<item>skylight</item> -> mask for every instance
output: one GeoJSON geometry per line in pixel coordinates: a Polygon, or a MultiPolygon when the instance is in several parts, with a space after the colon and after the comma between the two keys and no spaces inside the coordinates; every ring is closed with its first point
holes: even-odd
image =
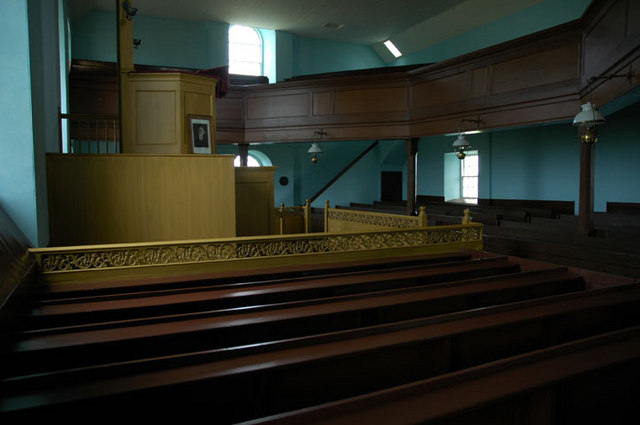
{"type": "Polygon", "coordinates": [[[391,40],[388,40],[384,42],[384,44],[387,48],[394,56],[396,58],[397,58],[403,55],[402,54],[398,48],[393,44],[391,40]]]}

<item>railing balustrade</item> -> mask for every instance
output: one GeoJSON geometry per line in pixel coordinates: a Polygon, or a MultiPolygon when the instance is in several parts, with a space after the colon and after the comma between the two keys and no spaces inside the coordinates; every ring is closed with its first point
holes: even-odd
{"type": "Polygon", "coordinates": [[[60,135],[60,152],[74,154],[110,154],[121,153],[121,147],[119,137],[119,120],[118,115],[108,114],[59,113],[60,135]]]}

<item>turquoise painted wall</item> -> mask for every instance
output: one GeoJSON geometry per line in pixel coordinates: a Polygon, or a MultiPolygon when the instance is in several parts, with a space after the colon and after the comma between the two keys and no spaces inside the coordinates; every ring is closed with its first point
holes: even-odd
{"type": "Polygon", "coordinates": [[[0,68],[0,87],[2,87],[2,99],[0,103],[0,206],[5,210],[34,246],[38,244],[38,223],[36,199],[36,186],[34,168],[34,148],[33,137],[29,42],[28,6],[26,0],[5,0],[0,3],[0,49],[5,57],[11,59],[5,60],[0,68]]]}
{"type": "MultiPolygon", "coordinates": [[[[580,148],[575,128],[567,123],[501,131],[467,136],[473,148],[480,152],[480,197],[502,199],[570,200],[578,204],[579,190],[580,148]]],[[[640,103],[636,103],[606,117],[608,121],[599,128],[600,134],[599,141],[595,148],[594,185],[594,211],[606,211],[606,202],[640,202],[640,168],[631,163],[625,165],[625,159],[640,157],[640,130],[636,124],[637,118],[640,114],[640,103]]],[[[419,144],[418,167],[418,194],[442,196],[444,192],[444,154],[450,152],[454,137],[436,136],[421,139],[419,144]]]]}
{"type": "Polygon", "coordinates": [[[276,80],[279,82],[289,78],[293,76],[293,41],[294,37],[291,33],[284,31],[276,31],[276,80]]]}
{"type": "Polygon", "coordinates": [[[117,41],[115,23],[115,18],[112,13],[101,11],[92,11],[71,23],[71,41],[72,57],[75,59],[80,59],[112,62],[116,62],[117,41]]]}
{"type": "MultiPolygon", "coordinates": [[[[134,51],[134,62],[140,64],[198,68],[206,68],[228,64],[228,24],[216,22],[196,22],[152,17],[139,14],[134,19],[134,38],[142,39],[142,45],[134,51]]],[[[383,62],[370,46],[295,36],[287,32],[277,31],[266,34],[270,45],[274,45],[276,62],[267,64],[270,81],[281,81],[292,76],[377,67],[385,66],[383,62]]],[[[116,62],[116,32],[114,18],[110,12],[94,10],[72,23],[72,49],[74,58],[92,60],[116,62]]]]}
{"type": "MultiPolygon", "coordinates": [[[[276,206],[283,202],[287,205],[300,205],[313,195],[370,145],[374,141],[351,141],[347,142],[322,142],[318,144],[324,152],[319,155],[318,163],[313,164],[307,151],[311,143],[303,142],[252,145],[252,149],[258,150],[268,156],[276,167],[274,187],[274,202],[276,206]],[[283,175],[289,179],[288,185],[282,186],[278,182],[283,175]]],[[[370,203],[379,198],[380,188],[380,148],[374,148],[313,203],[313,207],[323,207],[325,200],[329,199],[332,205],[347,205],[351,202],[361,202],[370,203]]],[[[218,145],[217,154],[238,154],[237,146],[229,145],[218,145]]]]}
{"type": "Polygon", "coordinates": [[[382,60],[370,46],[332,41],[306,37],[294,36],[293,41],[293,75],[303,75],[381,67],[386,66],[382,60]]]}
{"type": "Polygon", "coordinates": [[[571,21],[579,18],[592,0],[546,0],[533,6],[480,27],[474,28],[469,31],[422,50],[402,57],[389,64],[393,66],[441,62],[445,60],[504,42],[571,21]]]}
{"type": "Polygon", "coordinates": [[[59,45],[60,33],[58,29],[59,18],[58,13],[59,2],[47,0],[28,0],[29,27],[31,90],[34,156],[34,168],[36,188],[36,202],[38,237],[38,246],[48,245],[49,240],[46,173],[46,152],[59,152],[59,139],[58,108],[60,104],[60,50],[59,45]]]}
{"type": "Polygon", "coordinates": [[[609,116],[606,116],[607,122],[599,128],[599,140],[595,148],[595,160],[594,207],[595,211],[606,211],[606,201],[617,202],[640,202],[640,168],[635,163],[636,159],[640,157],[640,129],[638,125],[638,117],[640,117],[640,101],[609,116]]]}
{"type": "MultiPolygon", "coordinates": [[[[228,64],[228,24],[213,22],[196,22],[137,15],[134,22],[134,37],[142,40],[141,46],[134,50],[134,62],[139,64],[197,68],[207,68],[228,64]]],[[[116,61],[116,36],[115,19],[112,13],[94,10],[72,23],[72,44],[73,58],[114,62],[116,61]]]]}
{"type": "MultiPolygon", "coordinates": [[[[534,127],[522,129],[497,131],[467,136],[473,150],[478,150],[479,160],[479,197],[484,198],[508,199],[569,200],[578,201],[579,148],[574,129],[568,124],[534,127]]],[[[444,154],[452,151],[453,136],[436,136],[422,139],[419,144],[418,169],[418,193],[422,195],[444,196],[444,154]]]]}

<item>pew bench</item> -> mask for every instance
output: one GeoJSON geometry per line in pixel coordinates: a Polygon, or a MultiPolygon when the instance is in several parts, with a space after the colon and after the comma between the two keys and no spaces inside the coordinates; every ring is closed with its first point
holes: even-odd
{"type": "Polygon", "coordinates": [[[501,256],[483,258],[415,264],[411,263],[377,270],[348,272],[266,281],[227,284],[223,281],[206,287],[202,286],[187,288],[127,293],[123,291],[118,294],[64,298],[32,303],[22,326],[23,330],[45,326],[49,328],[86,323],[134,319],[158,315],[181,314],[299,301],[430,284],[448,281],[515,272],[519,270],[519,265],[501,256]]]}
{"type": "MultiPolygon", "coordinates": [[[[342,332],[312,336],[303,346],[291,341],[281,341],[279,348],[237,357],[219,358],[215,360],[200,358],[200,363],[167,357],[126,364],[114,364],[83,371],[77,369],[58,373],[68,375],[64,383],[52,388],[41,384],[48,377],[34,375],[3,382],[4,388],[11,388],[0,405],[5,413],[15,412],[16,416],[47,412],[49,408],[66,409],[80,414],[113,405],[121,409],[154,409],[154,413],[167,413],[179,406],[195,414],[215,414],[216,423],[226,423],[255,419],[396,387],[475,368],[495,362],[602,334],[640,325],[640,289],[633,285],[561,295],[342,332]],[[139,373],[128,374],[133,367],[139,373]]],[[[630,359],[637,358],[639,346],[636,339],[636,349],[630,359]]]]}

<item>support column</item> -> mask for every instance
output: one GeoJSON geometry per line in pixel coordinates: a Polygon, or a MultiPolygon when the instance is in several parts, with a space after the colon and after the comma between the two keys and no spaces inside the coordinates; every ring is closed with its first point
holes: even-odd
{"type": "Polygon", "coordinates": [[[240,160],[240,165],[244,167],[248,166],[248,156],[249,144],[238,144],[240,160]]]}
{"type": "Polygon", "coordinates": [[[579,194],[579,206],[578,229],[578,233],[583,236],[591,236],[594,232],[592,219],[594,207],[593,196],[594,191],[593,166],[594,168],[593,153],[594,144],[581,143],[580,179],[579,194]]]}
{"type": "MultiPolygon", "coordinates": [[[[132,151],[130,136],[133,132],[132,125],[129,96],[131,91],[128,88],[128,74],[134,70],[133,49],[133,21],[127,18],[122,6],[123,0],[115,0],[116,12],[117,36],[118,92],[119,135],[122,153],[127,153],[132,151]]],[[[129,4],[133,7],[133,0],[129,0],[129,4]]]]}
{"type": "Polygon", "coordinates": [[[406,144],[407,152],[407,215],[416,215],[416,202],[417,196],[416,192],[417,180],[417,160],[418,142],[419,138],[412,138],[407,140],[406,144]]]}

